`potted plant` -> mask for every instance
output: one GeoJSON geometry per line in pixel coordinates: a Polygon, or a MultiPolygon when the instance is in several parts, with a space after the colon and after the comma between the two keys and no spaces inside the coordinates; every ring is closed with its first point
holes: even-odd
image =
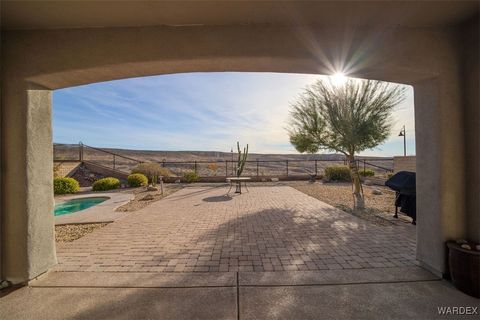
{"type": "Polygon", "coordinates": [[[464,240],[459,240],[455,241],[449,241],[447,244],[449,251],[448,258],[450,275],[453,283],[457,289],[469,295],[480,298],[480,245],[464,240]]]}

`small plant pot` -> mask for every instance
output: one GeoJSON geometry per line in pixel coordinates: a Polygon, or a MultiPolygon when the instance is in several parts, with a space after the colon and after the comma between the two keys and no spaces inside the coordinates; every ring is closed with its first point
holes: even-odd
{"type": "Polygon", "coordinates": [[[472,250],[461,248],[460,245],[454,242],[446,242],[449,249],[449,254],[448,256],[450,273],[454,286],[461,291],[473,297],[480,298],[480,251],[475,250],[472,246],[472,250]]]}

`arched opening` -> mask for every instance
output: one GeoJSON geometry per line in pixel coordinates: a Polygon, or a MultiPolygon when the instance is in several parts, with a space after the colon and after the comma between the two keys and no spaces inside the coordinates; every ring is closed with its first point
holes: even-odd
{"type": "MultiPolygon", "coordinates": [[[[138,217],[131,217],[132,230],[125,225],[116,231],[111,228],[104,232],[114,237],[106,243],[90,239],[76,245],[60,244],[58,271],[211,272],[321,270],[415,266],[415,227],[405,223],[393,223],[394,193],[388,194],[389,212],[368,219],[378,219],[376,226],[401,226],[397,228],[376,229],[363,221],[343,216],[330,207],[312,206],[305,211],[281,210],[309,204],[308,198],[297,192],[302,191],[308,195],[321,194],[320,184],[313,187],[303,180],[311,173],[323,175],[325,167],[344,164],[344,156],[337,154],[298,157],[288,154],[296,151],[291,147],[285,147],[289,140],[285,126],[292,101],[308,86],[321,77],[317,75],[266,73],[189,73],[123,80],[55,91],[53,109],[58,128],[54,128],[54,142],[70,142],[70,144],[54,145],[54,160],[85,161],[93,171],[93,163],[128,174],[138,164],[133,160],[159,163],[174,175],[169,181],[180,180],[186,170],[195,170],[204,181],[221,182],[231,175],[230,148],[232,142],[250,143],[250,154],[256,160],[246,165],[245,174],[264,184],[247,196],[250,206],[238,199],[223,196],[228,190],[218,191],[218,184],[206,189],[191,187],[169,198],[168,202],[149,206],[152,216],[159,217],[164,212],[172,211],[172,215],[161,216],[165,225],[148,218],[134,222],[138,217]],[[287,191],[272,183],[271,179],[298,180],[287,191]],[[390,243],[390,252],[374,253],[380,240],[390,243]],[[338,256],[334,252],[348,252],[357,243],[363,243],[356,251],[362,255],[338,256]],[[173,230],[175,237],[161,233],[167,227],[173,230]],[[151,229],[140,221],[146,221],[159,229],[151,229]],[[154,134],[155,140],[143,139],[146,134],[154,134]],[[88,146],[78,146],[71,143],[80,140],[88,146]],[[212,163],[221,166],[220,170],[209,168],[212,163]],[[208,151],[215,150],[224,152],[192,152],[188,150],[208,151]],[[281,199],[290,197],[296,199],[286,203],[281,199]],[[208,226],[197,232],[197,225],[208,226]],[[296,220],[296,215],[311,222],[296,220]],[[232,215],[224,215],[224,210],[232,211],[232,215]],[[296,242],[300,243],[294,250],[290,247],[296,242]],[[168,134],[167,139],[162,139],[162,134],[168,134]],[[329,234],[318,239],[318,234],[329,234]],[[108,246],[107,255],[101,254],[108,246]],[[341,229],[351,224],[347,231],[341,229]]],[[[392,156],[403,153],[401,140],[397,136],[403,122],[408,121],[408,134],[414,134],[413,107],[413,90],[410,86],[405,103],[395,109],[397,121],[383,157],[364,158],[370,154],[360,154],[360,167],[375,170],[381,185],[394,167],[392,156]]],[[[71,219],[74,215],[54,219],[56,223],[107,222],[112,218],[105,211],[106,220],[85,220],[85,215],[77,214],[78,220],[71,219]]],[[[338,186],[326,184],[324,189],[332,196],[336,187],[349,200],[351,191],[348,184],[338,186]]],[[[324,197],[318,198],[334,206],[351,207],[352,203],[324,197]]],[[[369,197],[374,189],[366,185],[369,197]]],[[[104,177],[117,173],[108,171],[104,177]]],[[[289,186],[289,182],[282,182],[283,187],[289,186]]],[[[86,179],[81,173],[79,179],[86,179]]]]}

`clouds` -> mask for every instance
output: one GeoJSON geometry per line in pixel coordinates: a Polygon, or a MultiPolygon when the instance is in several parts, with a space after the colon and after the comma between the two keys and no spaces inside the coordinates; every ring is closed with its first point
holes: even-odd
{"type": "MultiPolygon", "coordinates": [[[[285,129],[290,104],[306,86],[318,79],[318,75],[265,73],[247,73],[226,72],[222,73],[198,73],[178,74],[120,80],[58,90],[54,92],[54,142],[75,143],[79,141],[96,146],[138,149],[165,150],[206,150],[229,151],[237,140],[250,144],[252,152],[271,153],[296,152],[288,141],[288,135],[285,129]]],[[[406,100],[395,114],[398,128],[407,123],[407,133],[413,138],[413,91],[410,87],[406,100]]],[[[401,154],[403,149],[397,149],[398,131],[382,149],[368,153],[386,155],[401,154]]]]}

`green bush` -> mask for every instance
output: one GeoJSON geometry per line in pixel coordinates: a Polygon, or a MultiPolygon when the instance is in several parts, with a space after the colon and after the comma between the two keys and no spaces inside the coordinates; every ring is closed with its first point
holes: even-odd
{"type": "Polygon", "coordinates": [[[63,194],[71,194],[75,193],[79,190],[80,186],[78,181],[72,178],[66,177],[64,178],[55,178],[53,182],[54,186],[54,194],[60,195],[63,194]]]}
{"type": "Polygon", "coordinates": [[[349,167],[345,166],[331,166],[325,168],[325,172],[324,176],[327,181],[336,181],[351,182],[351,176],[349,167]]]}
{"type": "Polygon", "coordinates": [[[391,178],[394,174],[395,173],[387,173],[386,175],[387,179],[391,178]]]}
{"type": "Polygon", "coordinates": [[[137,174],[132,174],[127,177],[127,180],[130,187],[135,187],[146,186],[148,183],[148,179],[145,175],[140,173],[135,173],[137,174]]]}
{"type": "Polygon", "coordinates": [[[184,173],[184,180],[185,178],[186,182],[191,183],[195,182],[199,180],[199,177],[197,173],[193,171],[188,171],[184,173]]]}
{"type": "Polygon", "coordinates": [[[359,175],[363,177],[371,177],[375,175],[375,172],[373,170],[369,169],[363,169],[359,171],[359,175]]]}
{"type": "Polygon", "coordinates": [[[93,183],[92,188],[93,191],[105,191],[115,189],[119,187],[120,183],[119,179],[111,177],[106,177],[108,178],[103,178],[98,180],[93,183]]]}

